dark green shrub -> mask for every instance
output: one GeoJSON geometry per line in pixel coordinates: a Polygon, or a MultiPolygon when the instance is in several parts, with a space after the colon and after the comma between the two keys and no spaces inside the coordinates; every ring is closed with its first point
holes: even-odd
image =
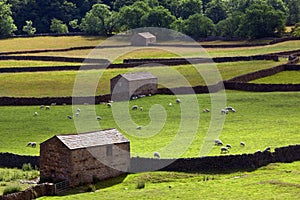
{"type": "Polygon", "coordinates": [[[30,163],[24,163],[22,166],[22,170],[25,171],[29,171],[33,170],[33,169],[30,163]]]}
{"type": "Polygon", "coordinates": [[[16,192],[20,192],[22,190],[20,186],[12,185],[14,186],[9,186],[4,189],[3,194],[4,195],[11,194],[16,192]]]}

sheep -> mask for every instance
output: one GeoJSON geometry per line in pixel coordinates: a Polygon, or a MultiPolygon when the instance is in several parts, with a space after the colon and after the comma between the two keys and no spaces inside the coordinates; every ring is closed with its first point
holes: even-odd
{"type": "Polygon", "coordinates": [[[137,130],[141,130],[143,128],[141,126],[137,126],[136,128],[137,130]]]}
{"type": "Polygon", "coordinates": [[[231,147],[231,145],[230,144],[226,144],[226,146],[229,150],[231,147]]]}
{"type": "Polygon", "coordinates": [[[263,152],[270,152],[271,148],[270,146],[269,146],[265,148],[263,152]]]}
{"type": "Polygon", "coordinates": [[[151,93],[147,95],[150,97],[153,95],[151,93]]]}
{"type": "Polygon", "coordinates": [[[240,142],[240,146],[244,147],[245,146],[245,142],[240,142]]]}
{"type": "Polygon", "coordinates": [[[64,103],[61,105],[65,106],[68,104],[64,103]]]}
{"type": "Polygon", "coordinates": [[[38,116],[38,112],[34,112],[34,116],[38,116]]]}
{"type": "Polygon", "coordinates": [[[69,115],[67,117],[68,119],[72,119],[73,117],[69,115]]]}
{"type": "Polygon", "coordinates": [[[36,146],[36,142],[28,142],[26,146],[27,147],[31,146],[31,147],[35,148],[36,146]]]}
{"type": "Polygon", "coordinates": [[[140,107],[140,111],[143,111],[143,107],[140,107]]]}
{"type": "Polygon", "coordinates": [[[55,106],[56,105],[55,101],[54,103],[51,103],[51,106],[55,106]]]}
{"type": "Polygon", "coordinates": [[[76,109],[77,112],[81,112],[81,109],[79,108],[76,109]]]}
{"type": "Polygon", "coordinates": [[[222,109],[221,112],[221,114],[228,114],[228,110],[224,109],[222,109]]]}
{"type": "Polygon", "coordinates": [[[114,101],[113,100],[109,100],[108,103],[113,103],[114,101]]]}
{"type": "Polygon", "coordinates": [[[174,105],[170,102],[169,105],[170,107],[174,105]]]}
{"type": "Polygon", "coordinates": [[[107,103],[107,107],[110,108],[112,107],[112,104],[111,103],[107,103]]]}
{"type": "Polygon", "coordinates": [[[133,105],[131,109],[133,110],[137,110],[138,108],[137,104],[136,106],[135,104],[134,107],[133,105]]]}
{"type": "Polygon", "coordinates": [[[131,100],[136,100],[137,98],[137,96],[133,96],[132,95],[131,100]]]}
{"type": "Polygon", "coordinates": [[[214,140],[215,144],[215,145],[220,146],[224,145],[223,144],[223,142],[221,140],[217,139],[214,140]]]}
{"type": "Polygon", "coordinates": [[[98,121],[102,119],[99,115],[98,117],[97,115],[96,120],[98,120],[98,121]]]}
{"type": "Polygon", "coordinates": [[[79,114],[81,113],[77,112],[75,114],[76,117],[79,117],[79,114]]]}
{"type": "Polygon", "coordinates": [[[44,105],[40,105],[40,107],[38,108],[43,109],[44,107],[44,105]]]}
{"type": "Polygon", "coordinates": [[[153,154],[155,158],[156,158],[160,159],[160,155],[159,152],[154,152],[154,154],[153,154]]]}
{"type": "Polygon", "coordinates": [[[206,108],[202,110],[204,111],[202,112],[206,113],[211,111],[210,110],[206,108]]]}
{"type": "Polygon", "coordinates": [[[50,110],[50,106],[46,106],[45,108],[46,110],[50,110]]]}
{"type": "Polygon", "coordinates": [[[227,147],[221,147],[221,152],[219,153],[228,153],[229,152],[229,148],[227,147]]]}
{"type": "Polygon", "coordinates": [[[237,111],[233,108],[234,107],[228,106],[224,109],[231,112],[235,112],[237,111]]]}
{"type": "Polygon", "coordinates": [[[181,100],[180,99],[176,99],[176,103],[180,104],[181,102],[181,100]]]}

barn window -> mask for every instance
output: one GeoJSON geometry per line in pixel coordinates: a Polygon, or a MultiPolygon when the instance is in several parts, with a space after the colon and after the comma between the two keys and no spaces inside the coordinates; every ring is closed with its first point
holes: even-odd
{"type": "Polygon", "coordinates": [[[107,145],[106,148],[106,156],[112,156],[112,145],[107,145]]]}

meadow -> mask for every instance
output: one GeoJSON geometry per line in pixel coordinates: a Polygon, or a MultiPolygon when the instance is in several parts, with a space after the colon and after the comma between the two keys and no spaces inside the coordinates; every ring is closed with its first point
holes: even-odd
{"type": "Polygon", "coordinates": [[[300,72],[298,71],[284,71],[279,73],[278,73],[272,76],[266,77],[259,79],[251,81],[251,83],[268,84],[300,84],[300,72]]]}
{"type": "MultiPolygon", "coordinates": [[[[187,65],[168,67],[161,66],[153,67],[141,67],[125,69],[115,69],[95,70],[76,72],[78,71],[64,71],[42,72],[10,73],[6,73],[0,74],[0,87],[2,88],[0,91],[0,96],[26,97],[61,96],[72,96],[75,81],[78,75],[82,75],[89,77],[94,77],[95,75],[99,75],[98,84],[93,81],[93,79],[87,79],[85,83],[87,86],[96,84],[97,86],[96,95],[103,94],[108,94],[110,91],[109,80],[113,77],[121,73],[136,71],[149,71],[158,77],[160,85],[166,83],[172,87],[176,87],[187,86],[186,80],[188,81],[190,86],[207,85],[199,73],[199,70],[203,70],[203,67],[209,68],[209,65],[203,64],[205,65],[194,65],[196,66],[187,65]],[[175,78],[179,76],[184,79],[175,78]]],[[[285,63],[282,59],[280,62],[268,61],[252,61],[228,63],[220,63],[216,64],[221,76],[220,81],[221,79],[226,80],[242,74],[253,72],[259,70],[273,67],[285,63]]],[[[214,85],[217,82],[213,82],[214,85]]]]}
{"type": "Polygon", "coordinates": [[[260,199],[296,199],[300,194],[300,186],[299,182],[300,176],[300,161],[292,163],[274,163],[251,172],[238,172],[226,174],[209,174],[187,173],[165,172],[151,172],[136,174],[132,174],[108,181],[104,181],[95,185],[96,192],[90,192],[82,193],[87,187],[78,188],[64,195],[56,197],[43,197],[38,199],[42,200],[71,199],[81,200],[98,199],[176,199],[241,199],[245,200],[260,199]],[[136,189],[137,185],[142,182],[146,184],[144,189],[136,189]]]}

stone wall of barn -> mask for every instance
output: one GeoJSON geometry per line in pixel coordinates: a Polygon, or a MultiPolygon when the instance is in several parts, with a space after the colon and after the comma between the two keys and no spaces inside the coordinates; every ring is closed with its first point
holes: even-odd
{"type": "Polygon", "coordinates": [[[47,143],[42,143],[40,146],[40,177],[42,182],[47,181],[53,181],[55,182],[61,180],[65,180],[69,178],[70,170],[71,170],[70,165],[70,160],[71,162],[70,155],[71,157],[70,151],[67,147],[60,142],[58,138],[54,137],[53,138],[46,142],[47,143]]]}
{"type": "Polygon", "coordinates": [[[151,79],[139,80],[134,81],[130,81],[129,84],[129,95],[132,96],[142,95],[155,94],[157,93],[157,89],[158,85],[157,79],[153,79],[155,78],[151,79]]]}
{"type": "Polygon", "coordinates": [[[129,143],[121,143],[123,144],[108,145],[104,146],[73,150],[71,154],[71,160],[70,164],[71,168],[71,173],[69,177],[70,186],[74,186],[78,185],[82,183],[91,183],[95,179],[99,180],[103,180],[109,178],[116,177],[128,171],[128,169],[130,162],[130,150],[129,143]],[[107,149],[112,148],[109,150],[107,149]]]}

